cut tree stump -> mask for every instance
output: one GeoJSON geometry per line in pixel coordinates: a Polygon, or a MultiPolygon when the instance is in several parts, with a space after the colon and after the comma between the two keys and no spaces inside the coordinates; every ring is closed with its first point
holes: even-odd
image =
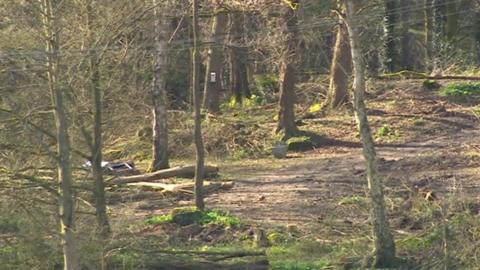
{"type": "MultiPolygon", "coordinates": [[[[194,190],[194,182],[183,183],[179,184],[171,184],[151,182],[140,182],[136,183],[130,183],[126,186],[131,186],[149,189],[160,190],[165,193],[184,193],[193,194],[194,190]]],[[[210,182],[206,181],[204,184],[204,192],[208,193],[209,192],[213,192],[222,189],[231,189],[234,185],[234,183],[230,181],[228,182],[210,182]]]]}
{"type": "MultiPolygon", "coordinates": [[[[119,177],[114,179],[109,182],[112,184],[125,184],[139,182],[145,182],[163,179],[172,177],[193,178],[195,173],[195,166],[191,165],[192,166],[183,166],[175,167],[150,173],[132,176],[119,177]]],[[[219,169],[217,166],[213,166],[205,166],[204,171],[205,175],[218,173],[219,169]]]]}

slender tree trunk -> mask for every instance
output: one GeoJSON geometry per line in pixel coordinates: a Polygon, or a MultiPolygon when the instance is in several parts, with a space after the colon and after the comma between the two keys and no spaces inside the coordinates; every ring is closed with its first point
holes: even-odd
{"type": "MultiPolygon", "coordinates": [[[[480,65],[480,27],[477,27],[475,32],[475,36],[477,56],[478,60],[477,61],[478,65],[480,65]]],[[[477,11],[476,14],[476,25],[480,25],[480,11],[477,11]]]]}
{"type": "Polygon", "coordinates": [[[234,12],[229,14],[230,25],[229,36],[229,42],[230,76],[230,85],[231,91],[235,99],[236,103],[241,104],[243,97],[250,98],[251,94],[249,87],[248,74],[247,55],[248,57],[247,49],[244,44],[243,32],[244,20],[244,15],[239,12],[234,12]]]}
{"type": "Polygon", "coordinates": [[[433,23],[432,0],[424,0],[424,18],[425,26],[424,24],[425,40],[425,69],[427,70],[431,70],[431,64],[433,53],[433,46],[432,48],[433,42],[432,33],[433,23]]]}
{"type": "MultiPolygon", "coordinates": [[[[337,32],[333,55],[332,63],[330,73],[330,79],[329,90],[324,107],[334,109],[344,104],[348,101],[348,81],[351,71],[351,55],[348,36],[348,31],[342,19],[340,18],[337,28],[337,32]]],[[[337,6],[342,10],[344,10],[343,0],[339,0],[337,6]]]]}
{"type": "Polygon", "coordinates": [[[375,258],[374,266],[379,268],[392,266],[395,261],[395,244],[388,223],[384,198],[384,194],[382,181],[378,173],[376,162],[376,154],[373,139],[369,125],[364,101],[365,91],[365,74],[362,53],[357,25],[361,23],[355,18],[359,18],[355,13],[359,8],[356,0],[347,0],[347,24],[350,37],[351,51],[353,61],[354,77],[354,97],[355,115],[363,145],[363,153],[366,163],[369,192],[372,208],[371,213],[371,217],[373,225],[373,231],[375,246],[374,252],[375,258]]]}
{"type": "Polygon", "coordinates": [[[200,76],[200,58],[198,50],[198,36],[199,32],[198,17],[198,0],[193,0],[193,48],[192,52],[193,68],[193,78],[192,78],[194,105],[194,120],[195,124],[194,133],[194,138],[196,149],[195,186],[195,201],[196,207],[202,210],[205,208],[204,201],[203,188],[204,166],[204,148],[201,127],[200,92],[200,84],[199,80],[200,76]]]}
{"type": "Polygon", "coordinates": [[[446,0],[445,5],[446,13],[445,36],[447,41],[450,42],[454,42],[454,39],[457,33],[459,20],[459,16],[458,9],[460,2],[459,0],[446,0]]]}
{"type": "Polygon", "coordinates": [[[401,63],[401,68],[404,70],[413,70],[414,63],[413,62],[413,53],[412,49],[410,45],[411,43],[410,24],[411,10],[416,4],[411,2],[410,0],[403,0],[402,3],[400,15],[401,15],[401,33],[400,37],[401,63]]]}
{"type": "Polygon", "coordinates": [[[445,0],[432,0],[433,8],[433,31],[434,29],[433,38],[433,69],[435,70],[439,69],[441,64],[440,62],[442,51],[442,45],[444,40],[445,18],[445,0]]]}
{"type": "Polygon", "coordinates": [[[295,117],[294,108],[296,100],[295,89],[296,77],[295,66],[298,34],[297,25],[297,5],[295,9],[289,6],[285,6],[283,12],[284,33],[285,39],[279,73],[279,87],[280,93],[278,119],[277,133],[283,131],[285,138],[288,138],[294,136],[299,132],[295,122],[295,117]]]}
{"type": "Polygon", "coordinates": [[[167,36],[168,25],[168,21],[165,15],[165,11],[160,8],[157,4],[157,0],[153,0],[155,20],[155,59],[154,74],[152,84],[153,121],[153,145],[152,149],[153,155],[151,167],[151,171],[155,171],[163,169],[169,168],[168,143],[168,129],[167,118],[168,120],[167,107],[166,80],[167,58],[168,54],[167,50],[168,34],[167,36]]]}
{"type": "Polygon", "coordinates": [[[216,14],[213,20],[212,31],[212,43],[208,51],[208,56],[207,60],[205,81],[204,90],[204,99],[203,106],[211,113],[218,113],[220,110],[219,106],[220,100],[220,92],[222,88],[221,81],[222,83],[223,53],[223,48],[220,46],[223,42],[225,34],[225,27],[227,23],[227,16],[223,10],[216,8],[215,13],[216,14]]]}
{"type": "Polygon", "coordinates": [[[397,56],[396,48],[395,43],[395,26],[397,22],[397,13],[398,13],[397,9],[396,0],[385,0],[385,56],[384,65],[387,72],[394,72],[396,68],[397,56]]]}
{"type": "MultiPolygon", "coordinates": [[[[103,150],[102,123],[102,106],[103,108],[100,82],[99,61],[95,50],[90,50],[89,52],[90,86],[93,99],[93,131],[92,156],[92,171],[94,182],[94,195],[97,223],[100,234],[104,240],[110,233],[110,227],[107,213],[105,189],[102,166],[101,164],[103,157],[102,148],[103,150]]],[[[93,0],[88,0],[86,7],[87,17],[88,44],[92,47],[94,45],[93,36],[93,24],[92,20],[93,14],[93,0]]]]}
{"type": "Polygon", "coordinates": [[[42,0],[41,3],[43,24],[46,43],[47,65],[47,78],[53,104],[56,129],[58,159],[58,178],[60,181],[59,213],[60,221],[60,229],[64,258],[64,270],[73,270],[78,269],[77,257],[75,245],[74,231],[74,203],[72,183],[73,181],[70,157],[71,148],[69,139],[67,117],[64,102],[64,94],[57,80],[59,60],[59,30],[57,27],[57,18],[55,12],[57,5],[54,0],[42,0]]]}

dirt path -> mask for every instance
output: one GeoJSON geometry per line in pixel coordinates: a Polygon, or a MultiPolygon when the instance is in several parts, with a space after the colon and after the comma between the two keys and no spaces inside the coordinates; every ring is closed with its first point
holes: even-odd
{"type": "MultiPolygon", "coordinates": [[[[367,190],[364,161],[358,140],[355,136],[355,126],[351,119],[342,114],[341,118],[329,118],[312,121],[305,129],[316,128],[326,132],[326,137],[338,139],[334,145],[328,145],[309,152],[291,154],[289,158],[280,160],[269,158],[234,161],[229,160],[220,162],[220,177],[234,181],[235,185],[232,189],[211,194],[206,199],[207,207],[227,210],[245,220],[269,226],[293,224],[312,225],[318,228],[329,222],[338,221],[349,224],[349,230],[357,224],[366,231],[368,219],[368,208],[341,202],[364,200],[367,190]]],[[[449,103],[437,95],[412,86],[410,82],[407,87],[377,95],[370,103],[370,120],[374,133],[386,124],[403,135],[391,142],[380,139],[377,146],[379,169],[384,179],[387,205],[392,219],[410,214],[402,207],[414,196],[422,196],[421,191],[432,192],[439,198],[452,191],[470,200],[476,200],[480,193],[480,154],[480,126],[477,119],[464,107],[449,103]]],[[[138,220],[156,214],[163,214],[175,207],[193,205],[192,195],[179,198],[164,198],[153,192],[148,198],[126,199],[124,204],[119,206],[119,220],[125,223],[125,216],[138,220]]]]}
{"type": "MultiPolygon", "coordinates": [[[[280,161],[276,160],[266,160],[260,161],[264,166],[247,166],[239,168],[237,164],[225,168],[230,174],[241,176],[235,180],[236,185],[231,191],[210,195],[206,204],[214,208],[226,209],[246,219],[255,222],[275,224],[304,223],[317,222],[333,216],[345,220],[358,220],[366,219],[366,215],[338,205],[343,198],[355,196],[364,196],[367,189],[363,159],[359,148],[353,148],[336,153],[325,154],[320,151],[312,151],[295,158],[280,161]]],[[[462,130],[446,136],[434,137],[422,142],[415,142],[399,145],[378,147],[379,165],[385,179],[387,194],[391,194],[403,185],[412,186],[417,182],[426,179],[434,179],[437,193],[448,188],[450,180],[455,179],[457,185],[461,184],[472,197],[474,193],[480,194],[476,186],[480,181],[475,172],[469,169],[479,167],[479,158],[468,155],[469,148],[478,144],[480,129],[475,128],[462,130]]]]}

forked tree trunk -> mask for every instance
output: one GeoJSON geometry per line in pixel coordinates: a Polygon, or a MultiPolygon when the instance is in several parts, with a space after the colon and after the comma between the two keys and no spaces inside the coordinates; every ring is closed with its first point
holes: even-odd
{"type": "Polygon", "coordinates": [[[392,266],[395,262],[395,244],[388,223],[384,198],[384,194],[382,181],[377,169],[375,148],[371,132],[369,125],[364,101],[365,91],[365,69],[362,57],[362,53],[358,30],[357,26],[361,23],[356,19],[361,17],[355,13],[359,8],[356,0],[347,0],[347,24],[350,37],[350,41],[354,73],[354,99],[355,115],[363,145],[363,153],[366,163],[369,194],[371,201],[371,218],[373,225],[373,233],[375,245],[374,254],[375,258],[374,267],[380,268],[392,266]]]}
{"type": "MultiPolygon", "coordinates": [[[[329,108],[334,109],[344,104],[348,101],[348,83],[351,70],[351,55],[347,28],[342,19],[340,18],[337,28],[336,40],[335,42],[332,63],[330,73],[330,79],[329,90],[324,108],[329,108]]],[[[337,6],[342,10],[344,10],[343,0],[339,0],[337,6]]]]}
{"type": "Polygon", "coordinates": [[[59,30],[57,24],[57,18],[54,11],[57,10],[57,3],[53,0],[41,0],[41,7],[42,17],[45,39],[46,39],[47,71],[47,79],[54,109],[54,116],[55,120],[57,143],[58,159],[58,178],[60,182],[59,210],[60,224],[60,230],[64,259],[64,270],[71,270],[79,269],[78,266],[75,244],[74,229],[74,204],[72,183],[73,181],[70,156],[71,149],[69,139],[67,117],[64,102],[64,94],[57,80],[59,61],[59,30]]]}
{"type": "Polygon", "coordinates": [[[280,93],[278,119],[278,123],[276,131],[278,133],[283,131],[285,138],[293,137],[299,132],[295,122],[295,117],[294,108],[296,100],[295,89],[296,78],[295,69],[295,65],[298,33],[297,26],[297,5],[295,9],[289,6],[283,7],[284,11],[282,19],[284,24],[284,38],[285,38],[279,72],[279,89],[280,93]]]}
{"type": "MultiPolygon", "coordinates": [[[[95,50],[90,50],[89,62],[90,76],[90,84],[93,100],[93,129],[92,156],[92,171],[94,182],[94,195],[97,223],[100,235],[102,239],[106,239],[110,233],[110,227],[107,212],[106,203],[105,186],[102,167],[101,163],[103,158],[102,147],[103,149],[102,126],[102,99],[100,82],[99,61],[95,50]]],[[[87,17],[88,44],[92,47],[94,45],[93,30],[93,0],[88,0],[86,7],[87,17]]]]}
{"type": "Polygon", "coordinates": [[[387,72],[394,72],[396,67],[397,57],[395,42],[395,26],[397,22],[397,13],[398,13],[397,9],[396,0],[385,0],[385,56],[384,65],[387,72]]]}
{"type": "Polygon", "coordinates": [[[221,75],[223,74],[222,70],[223,66],[223,48],[219,45],[223,44],[225,33],[225,27],[227,23],[227,16],[225,12],[217,8],[215,11],[212,27],[212,34],[211,45],[208,51],[208,55],[206,67],[206,72],[204,90],[204,99],[203,106],[211,113],[218,113],[220,110],[219,106],[220,100],[220,92],[222,88],[222,79],[221,75]]]}
{"type": "Polygon", "coordinates": [[[234,12],[229,14],[229,23],[230,27],[229,32],[229,49],[230,71],[230,84],[231,92],[237,104],[241,104],[243,97],[250,98],[251,94],[249,87],[247,58],[248,56],[247,49],[244,44],[243,33],[244,35],[244,15],[239,12],[234,12]]]}
{"type": "Polygon", "coordinates": [[[193,0],[193,48],[192,52],[193,68],[192,88],[194,101],[194,120],[195,124],[194,131],[194,137],[196,152],[195,183],[195,187],[194,191],[195,195],[195,201],[196,207],[203,211],[205,207],[204,202],[203,188],[204,166],[204,148],[201,127],[200,92],[200,84],[199,80],[200,72],[200,58],[198,50],[198,36],[199,32],[198,17],[198,0],[193,0]]]}
{"type": "Polygon", "coordinates": [[[169,166],[168,148],[167,99],[166,88],[167,60],[168,52],[167,54],[168,38],[167,34],[168,28],[168,21],[165,15],[165,11],[157,5],[157,0],[153,0],[155,21],[155,59],[154,74],[152,84],[153,121],[153,142],[152,149],[153,155],[151,167],[151,171],[155,171],[168,168],[169,166]]]}

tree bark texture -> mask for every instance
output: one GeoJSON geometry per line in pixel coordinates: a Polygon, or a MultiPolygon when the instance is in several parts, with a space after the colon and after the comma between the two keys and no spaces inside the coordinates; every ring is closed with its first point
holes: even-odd
{"type": "MultiPolygon", "coordinates": [[[[336,31],[337,31],[330,74],[330,79],[329,90],[326,102],[326,107],[334,109],[344,104],[348,101],[348,95],[349,77],[351,73],[351,55],[347,28],[341,18],[340,19],[336,31]]],[[[342,7],[342,1],[339,1],[339,7],[342,7]]]]}
{"type": "Polygon", "coordinates": [[[296,100],[295,89],[296,77],[295,64],[296,60],[298,32],[297,27],[298,18],[297,17],[297,9],[293,9],[289,6],[285,6],[282,17],[284,25],[284,44],[279,71],[279,89],[280,93],[278,117],[277,133],[283,131],[286,139],[287,138],[294,136],[299,132],[295,122],[295,115],[294,108],[296,100]]]}
{"type": "Polygon", "coordinates": [[[229,49],[230,71],[230,84],[231,92],[237,104],[241,104],[243,97],[250,98],[251,94],[249,87],[247,65],[248,50],[244,43],[244,14],[240,12],[234,12],[229,14],[229,23],[230,27],[229,32],[229,49]]]}
{"type": "Polygon", "coordinates": [[[445,0],[432,0],[433,8],[433,70],[440,68],[440,62],[442,51],[442,46],[444,39],[445,19],[446,21],[445,10],[445,0]]]}
{"type": "MultiPolygon", "coordinates": [[[[90,76],[90,84],[93,100],[93,131],[92,156],[92,171],[94,183],[94,195],[97,223],[100,234],[104,239],[107,238],[110,233],[110,227],[107,213],[105,189],[105,185],[103,175],[103,171],[101,163],[103,158],[102,115],[102,108],[103,104],[102,99],[102,92],[100,82],[99,60],[95,50],[90,50],[89,62],[90,76]]],[[[94,44],[93,37],[93,24],[92,20],[93,14],[93,1],[89,0],[87,3],[87,20],[88,42],[91,48],[94,44]]]]}
{"type": "Polygon", "coordinates": [[[220,45],[223,44],[225,33],[225,27],[227,23],[227,16],[225,12],[217,8],[215,11],[215,15],[213,19],[211,44],[208,50],[204,91],[204,99],[203,106],[211,113],[218,113],[220,110],[219,106],[220,104],[220,93],[222,89],[222,79],[221,75],[223,74],[222,70],[224,57],[223,56],[223,47],[220,45]]]}
{"type": "Polygon", "coordinates": [[[401,17],[401,34],[400,39],[401,61],[401,69],[406,70],[414,70],[414,52],[411,46],[413,37],[410,32],[411,20],[412,15],[410,10],[416,7],[416,4],[409,0],[403,0],[402,3],[402,9],[400,13],[401,17]]]}
{"type": "Polygon", "coordinates": [[[432,32],[433,26],[433,19],[432,4],[433,4],[432,0],[424,0],[424,17],[425,47],[425,69],[427,70],[431,70],[431,64],[433,53],[433,46],[432,48],[433,42],[432,32]]]}
{"type": "Polygon", "coordinates": [[[198,50],[199,29],[198,20],[198,0],[193,0],[193,48],[192,52],[193,68],[193,78],[192,78],[194,105],[194,120],[195,124],[194,131],[194,138],[196,150],[196,156],[195,179],[194,177],[195,187],[194,191],[195,195],[195,201],[196,207],[203,211],[205,207],[204,202],[203,188],[204,166],[204,147],[201,128],[200,91],[200,84],[199,80],[200,74],[200,56],[198,50]]]}
{"type": "Polygon", "coordinates": [[[385,11],[386,9],[385,18],[385,57],[384,64],[386,71],[390,73],[395,71],[396,67],[397,57],[397,53],[395,43],[395,26],[397,22],[397,13],[398,13],[397,9],[396,0],[385,0],[385,11]]]}
{"type": "MultiPolygon", "coordinates": [[[[168,45],[168,21],[165,15],[165,12],[157,4],[154,9],[155,19],[155,59],[154,74],[152,84],[153,121],[153,132],[152,159],[151,170],[154,171],[169,168],[168,143],[168,124],[166,84],[168,45]]],[[[154,6],[158,0],[153,0],[154,6]]]]}
{"type": "Polygon", "coordinates": [[[454,40],[456,36],[459,24],[459,16],[458,9],[460,4],[461,4],[459,0],[446,0],[445,5],[446,18],[445,31],[445,36],[447,41],[450,42],[454,42],[454,40]]]}
{"type": "Polygon", "coordinates": [[[347,0],[347,22],[350,38],[351,52],[353,61],[354,77],[354,99],[355,115],[363,146],[363,153],[366,163],[369,194],[371,201],[371,218],[373,225],[373,232],[375,245],[374,254],[375,258],[374,267],[390,267],[395,261],[395,244],[388,223],[384,198],[384,194],[382,181],[378,173],[376,162],[376,154],[373,139],[367,117],[364,98],[365,98],[365,71],[359,39],[359,34],[357,25],[360,25],[355,12],[359,7],[356,0],[347,0]]]}
{"type": "Polygon", "coordinates": [[[60,220],[60,233],[62,241],[62,246],[64,258],[64,270],[73,270],[78,269],[77,255],[76,253],[74,233],[74,204],[72,184],[73,180],[70,156],[71,151],[68,130],[67,117],[64,102],[64,92],[59,84],[57,80],[59,60],[59,30],[57,24],[57,17],[54,11],[58,8],[55,0],[42,0],[41,4],[42,18],[45,38],[46,42],[45,46],[47,58],[46,62],[47,68],[47,79],[54,109],[57,142],[58,178],[60,181],[59,214],[60,220]]]}

